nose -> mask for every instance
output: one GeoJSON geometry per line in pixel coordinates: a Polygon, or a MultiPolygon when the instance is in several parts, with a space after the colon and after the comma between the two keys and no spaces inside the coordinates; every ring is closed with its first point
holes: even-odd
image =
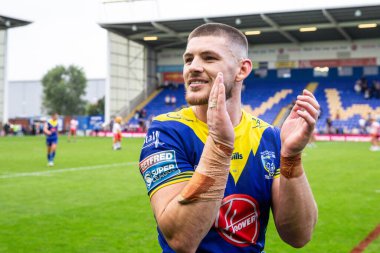
{"type": "Polygon", "coordinates": [[[189,71],[192,72],[203,72],[204,70],[203,66],[202,65],[201,60],[197,57],[195,57],[192,61],[190,65],[189,66],[189,71]]]}

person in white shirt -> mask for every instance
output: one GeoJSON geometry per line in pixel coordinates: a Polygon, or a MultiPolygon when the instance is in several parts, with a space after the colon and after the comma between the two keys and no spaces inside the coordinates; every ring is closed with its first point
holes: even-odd
{"type": "Polygon", "coordinates": [[[75,142],[76,141],[77,131],[78,124],[79,124],[77,119],[74,116],[70,121],[70,129],[68,135],[68,141],[70,142],[72,137],[73,138],[75,142]]]}
{"type": "Polygon", "coordinates": [[[113,137],[113,150],[120,150],[121,148],[121,136],[122,138],[121,132],[121,128],[122,118],[120,117],[116,117],[114,121],[113,128],[112,127],[113,137]]]}
{"type": "Polygon", "coordinates": [[[370,127],[371,141],[371,145],[370,150],[373,151],[380,151],[379,141],[378,140],[380,136],[380,124],[375,118],[371,118],[370,121],[370,127]]]}

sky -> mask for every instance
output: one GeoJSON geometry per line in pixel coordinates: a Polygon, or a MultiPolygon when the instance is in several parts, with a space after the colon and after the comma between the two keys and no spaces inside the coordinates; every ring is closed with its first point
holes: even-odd
{"type": "Polygon", "coordinates": [[[379,4],[379,0],[321,0],[317,1],[293,0],[268,0],[264,1],[250,0],[160,0],[132,1],[135,7],[131,8],[130,3],[101,4],[105,1],[120,1],[118,0],[0,0],[0,14],[34,22],[29,25],[8,30],[8,62],[7,77],[8,81],[23,80],[40,80],[49,70],[58,65],[63,65],[67,66],[73,64],[83,68],[87,78],[106,78],[107,72],[107,31],[100,27],[97,23],[116,22],[131,20],[171,20],[203,16],[228,15],[267,12],[288,11],[304,9],[329,8],[337,7],[379,4]]]}
{"type": "Polygon", "coordinates": [[[63,65],[68,66],[72,64],[83,68],[87,78],[105,78],[107,66],[107,35],[106,31],[98,25],[100,1],[96,0],[0,0],[0,14],[6,16],[34,22],[26,26],[14,28],[8,30],[8,52],[7,59],[8,63],[7,78],[9,81],[20,80],[40,80],[49,70],[58,65],[63,65]]]}

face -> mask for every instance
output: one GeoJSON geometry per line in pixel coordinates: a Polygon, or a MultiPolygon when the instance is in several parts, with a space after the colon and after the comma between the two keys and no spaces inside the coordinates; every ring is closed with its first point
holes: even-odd
{"type": "Polygon", "coordinates": [[[186,91],[186,101],[191,105],[203,105],[208,103],[208,100],[211,89],[218,72],[222,72],[224,77],[224,84],[226,88],[226,94],[227,100],[230,96],[231,90],[235,82],[236,75],[239,73],[240,67],[240,62],[229,47],[230,42],[221,37],[212,36],[194,37],[188,42],[186,50],[183,57],[184,63],[183,76],[185,81],[186,91]]]}
{"type": "Polygon", "coordinates": [[[59,114],[56,113],[52,114],[52,118],[53,120],[57,120],[58,119],[58,115],[59,114]]]}

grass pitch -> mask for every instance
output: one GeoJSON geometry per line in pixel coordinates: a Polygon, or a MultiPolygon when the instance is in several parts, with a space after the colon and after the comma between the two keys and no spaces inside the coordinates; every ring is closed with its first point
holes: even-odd
{"type": "MultiPolygon", "coordinates": [[[[43,137],[14,137],[0,138],[0,252],[50,253],[71,252],[95,253],[99,252],[150,252],[160,252],[154,220],[144,184],[138,169],[138,159],[143,139],[124,139],[122,151],[112,151],[110,138],[83,137],[74,142],[67,142],[65,136],[60,136],[54,168],[47,167],[45,142],[43,137]]],[[[306,149],[303,159],[307,174],[319,207],[319,220],[312,240],[305,248],[297,250],[285,245],[279,238],[272,222],[268,225],[266,252],[271,253],[297,252],[318,253],[349,253],[380,221],[380,152],[369,152],[369,143],[317,143],[318,147],[306,149]]],[[[380,252],[380,240],[376,239],[365,252],[370,253],[380,252]]]]}

